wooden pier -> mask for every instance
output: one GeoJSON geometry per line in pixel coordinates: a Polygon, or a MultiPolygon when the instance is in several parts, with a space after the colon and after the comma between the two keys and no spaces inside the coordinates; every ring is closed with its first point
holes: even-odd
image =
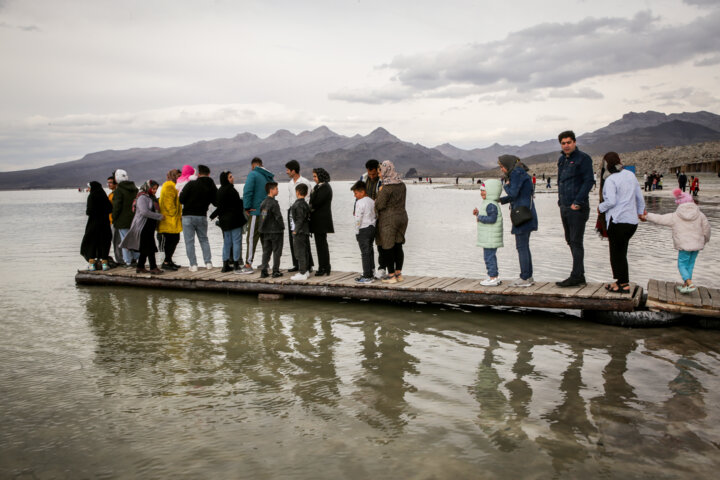
{"type": "Polygon", "coordinates": [[[699,286],[696,291],[690,294],[683,294],[679,292],[676,287],[681,285],[681,283],[666,282],[651,279],[648,284],[646,305],[649,310],[679,313],[690,315],[710,317],[720,317],[720,290],[699,286]]]}

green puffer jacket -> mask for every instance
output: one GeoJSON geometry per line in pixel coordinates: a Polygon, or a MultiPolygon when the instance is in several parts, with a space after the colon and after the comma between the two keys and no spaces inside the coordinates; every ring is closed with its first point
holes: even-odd
{"type": "Polygon", "coordinates": [[[498,248],[503,247],[503,222],[502,213],[500,208],[499,199],[502,188],[501,181],[492,179],[485,182],[486,194],[486,198],[478,209],[479,213],[478,216],[487,216],[487,210],[489,205],[494,205],[497,210],[497,220],[493,223],[483,223],[478,220],[477,227],[477,246],[485,248],[498,248]]]}
{"type": "Polygon", "coordinates": [[[132,181],[121,181],[118,185],[113,198],[113,226],[117,229],[130,229],[134,215],[132,205],[138,193],[138,189],[132,181]]]}

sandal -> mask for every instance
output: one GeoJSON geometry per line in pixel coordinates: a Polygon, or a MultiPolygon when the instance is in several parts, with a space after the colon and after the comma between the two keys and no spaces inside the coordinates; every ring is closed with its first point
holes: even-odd
{"type": "Polygon", "coordinates": [[[623,284],[611,283],[613,284],[609,284],[605,285],[605,289],[608,291],[613,293],[628,294],[630,293],[630,288],[629,284],[623,284]]]}

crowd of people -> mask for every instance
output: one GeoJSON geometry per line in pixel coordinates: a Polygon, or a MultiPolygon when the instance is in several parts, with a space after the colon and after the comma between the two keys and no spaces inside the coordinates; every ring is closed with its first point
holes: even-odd
{"type": "MultiPolygon", "coordinates": [[[[157,198],[158,182],[149,179],[138,189],[124,170],[117,170],[106,181],[111,193],[107,196],[99,182],[91,182],[87,203],[88,221],[80,252],[88,262],[88,270],[107,270],[116,264],[155,275],[180,268],[172,259],[182,232],[190,271],[199,270],[194,241],[197,236],[205,268],[212,269],[212,256],[207,234],[209,205],[216,207],[210,216],[223,231],[222,272],[252,274],[258,242],[261,246],[260,278],[284,276],[279,266],[287,227],[294,282],[308,280],[314,266],[309,237],[314,236],[318,264],[315,276],[331,275],[328,235],[334,233],[330,174],[322,168],[312,169],[312,181],[302,176],[299,162],[292,160],[285,164],[290,205],[284,216],[277,199],[279,188],[273,173],[263,167],[261,158],[252,158],[242,197],[235,188],[233,172],[222,171],[219,190],[210,176],[210,169],[203,165],[170,170],[157,198]],[[159,246],[165,257],[159,267],[154,256],[159,246]],[[242,235],[245,229],[246,256],[243,261],[242,235]],[[109,254],[112,245],[114,260],[109,254]]],[[[606,167],[610,176],[601,179],[598,228],[609,240],[610,265],[615,279],[604,287],[611,292],[630,293],[627,248],[641,220],[671,226],[683,283],[679,288],[682,293],[694,292],[692,273],[697,254],[710,239],[710,225],[691,197],[680,188],[673,192],[678,208],[675,213],[664,215],[648,214],[637,178],[631,171],[624,169],[618,153],[610,152],[603,157],[603,173],[606,167]]],[[[406,187],[391,161],[370,160],[365,165],[366,173],[350,187],[355,199],[353,212],[355,233],[360,252],[362,273],[354,280],[361,285],[379,280],[392,284],[403,281],[404,245],[407,226],[406,187]]],[[[521,275],[510,286],[525,288],[534,285],[530,236],[539,227],[534,198],[537,179],[515,155],[501,155],[498,162],[503,178],[486,180],[481,189],[482,205],[472,211],[477,220],[477,245],[482,248],[488,277],[480,282],[485,286],[501,285],[496,251],[503,246],[503,217],[500,205],[508,204],[521,275]]],[[[555,283],[559,288],[586,286],[583,239],[590,212],[589,194],[597,182],[590,156],[578,149],[573,131],[564,131],[558,137],[562,152],[557,165],[558,204],[565,238],[572,256],[572,268],[567,279],[555,283]]],[[[645,178],[645,188],[657,188],[663,178],[655,172],[645,178]]]]}

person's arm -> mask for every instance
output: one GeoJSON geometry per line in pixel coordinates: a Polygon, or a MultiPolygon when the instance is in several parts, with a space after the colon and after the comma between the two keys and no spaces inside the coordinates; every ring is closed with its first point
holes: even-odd
{"type": "Polygon", "coordinates": [[[711,236],[711,228],[709,222],[707,218],[704,214],[702,214],[701,221],[706,245],[710,240],[711,236]]]}
{"type": "Polygon", "coordinates": [[[182,189],[179,195],[179,200],[181,204],[185,205],[185,204],[189,197],[192,190],[194,186],[194,182],[189,182],[185,184],[185,185],[182,189]]]}
{"type": "Polygon", "coordinates": [[[284,228],[284,220],[281,211],[279,203],[276,199],[275,201],[272,208],[270,212],[274,217],[278,224],[283,226],[284,228]]]}
{"type": "Polygon", "coordinates": [[[113,197],[112,208],[112,216],[114,220],[118,219],[122,211],[122,202],[123,194],[121,194],[119,189],[117,189],[113,197]]]}
{"type": "Polygon", "coordinates": [[[662,215],[649,213],[645,216],[647,220],[653,223],[666,226],[673,226],[673,217],[674,213],[670,213],[662,215]]]}
{"type": "Polygon", "coordinates": [[[243,190],[243,198],[247,199],[248,207],[247,212],[253,211],[256,209],[248,208],[254,203],[255,193],[255,189],[256,191],[254,177],[251,172],[248,176],[243,190]]]}
{"type": "Polygon", "coordinates": [[[519,179],[520,178],[516,178],[511,181],[506,182],[503,188],[508,195],[500,199],[501,203],[505,203],[517,201],[519,197],[520,190],[524,182],[519,179]]]}
{"type": "Polygon", "coordinates": [[[589,193],[593,186],[594,181],[594,177],[592,163],[592,159],[588,156],[586,156],[578,167],[580,170],[581,182],[582,180],[581,186],[573,202],[574,206],[579,207],[572,209],[577,209],[585,204],[586,203],[582,200],[588,197],[589,193]]]}
{"type": "Polygon", "coordinates": [[[634,190],[634,194],[636,203],[638,217],[647,214],[646,209],[644,198],[641,191],[639,183],[636,183],[634,190]]]}
{"type": "Polygon", "coordinates": [[[311,207],[313,211],[316,211],[322,207],[328,202],[330,197],[330,193],[329,188],[325,187],[321,187],[316,190],[313,195],[311,201],[311,207]]]}
{"type": "Polygon", "coordinates": [[[210,180],[210,182],[209,182],[211,186],[210,191],[211,191],[210,196],[210,202],[213,206],[217,206],[218,204],[217,198],[218,196],[218,189],[214,182],[215,181],[210,180]]]}
{"type": "Polygon", "coordinates": [[[388,206],[391,189],[390,188],[386,188],[379,191],[374,204],[374,208],[376,212],[380,212],[388,206]]]}
{"type": "Polygon", "coordinates": [[[608,180],[606,180],[604,184],[602,193],[603,197],[603,202],[598,205],[598,213],[604,213],[615,206],[617,202],[617,187],[615,183],[608,180]]]}
{"type": "Polygon", "coordinates": [[[366,206],[365,202],[358,202],[355,209],[354,214],[354,221],[355,231],[358,232],[362,223],[363,216],[365,215],[366,210],[366,206]]]}
{"type": "Polygon", "coordinates": [[[151,211],[152,200],[146,195],[142,195],[136,203],[136,213],[147,218],[158,220],[161,220],[165,217],[160,213],[151,211]]]}
{"type": "Polygon", "coordinates": [[[489,204],[486,208],[486,215],[477,215],[477,221],[484,224],[493,224],[497,222],[498,215],[498,211],[497,207],[493,204],[489,204]]]}

